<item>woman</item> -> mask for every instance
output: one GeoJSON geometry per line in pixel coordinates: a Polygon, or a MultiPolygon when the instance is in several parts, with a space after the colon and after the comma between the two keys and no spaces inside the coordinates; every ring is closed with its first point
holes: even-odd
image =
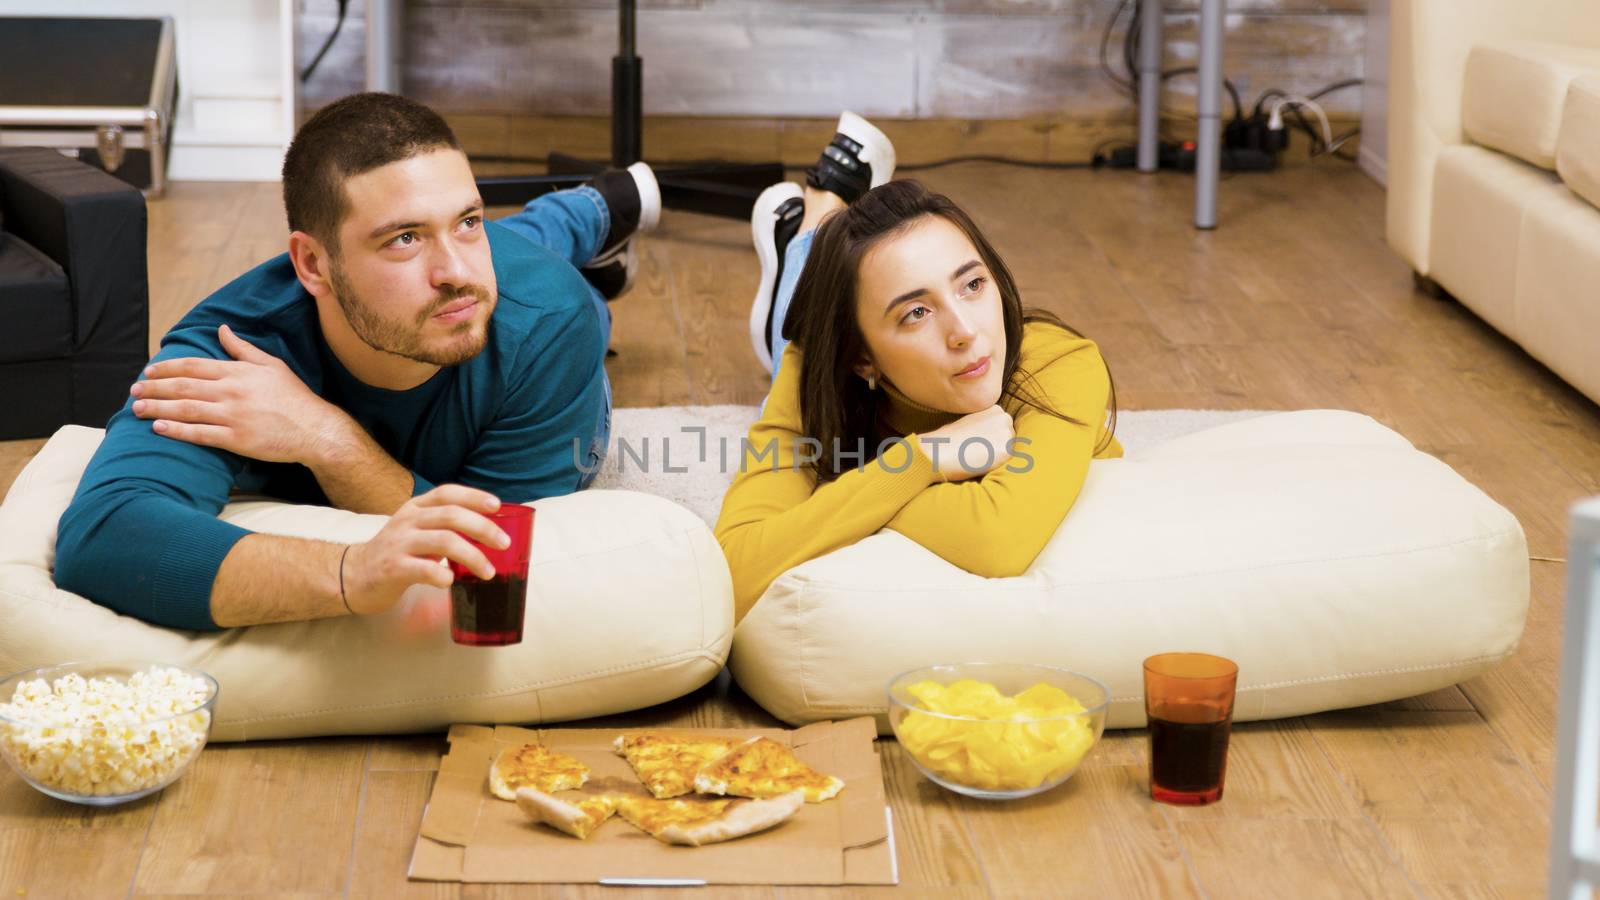
{"type": "Polygon", "coordinates": [[[751,324],[759,355],[765,340],[776,358],[775,379],[759,421],[751,428],[741,468],[725,498],[715,532],[732,568],[737,621],[782,572],[887,528],[899,532],[962,569],[988,577],[1016,576],[1025,571],[1067,514],[1083,485],[1091,458],[1118,457],[1111,378],[1096,346],[1047,313],[1024,310],[1008,269],[969,217],[946,198],[911,182],[889,182],[894,155],[887,139],[867,122],[847,113],[831,146],[808,174],[807,187],[776,186],[758,202],[753,225],[764,272],[751,324]]]}

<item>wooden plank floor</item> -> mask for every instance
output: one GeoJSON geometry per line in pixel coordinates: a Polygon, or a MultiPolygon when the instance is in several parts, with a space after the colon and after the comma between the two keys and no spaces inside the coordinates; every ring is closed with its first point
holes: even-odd
{"type": "MultiPolygon", "coordinates": [[[[1233,177],[1222,186],[1221,229],[1201,234],[1188,227],[1192,181],[1182,176],[955,166],[923,175],[972,210],[1013,266],[1028,302],[1054,309],[1102,344],[1124,409],[1337,407],[1367,412],[1446,461],[1520,517],[1534,557],[1532,606],[1520,651],[1498,669],[1457,687],[1397,703],[1236,728],[1226,800],[1205,810],[1155,806],[1145,797],[1144,732],[1111,733],[1065,789],[1010,805],[985,804],[948,794],[924,781],[893,742],[882,743],[904,889],[915,896],[1541,897],[1551,797],[1566,508],[1600,489],[1600,410],[1461,307],[1413,293],[1409,271],[1383,244],[1383,192],[1344,164],[1327,161],[1274,175],[1233,177]]],[[[120,810],[88,811],[53,803],[0,774],[0,897],[232,894],[487,897],[615,897],[600,887],[463,887],[407,883],[405,866],[443,742],[427,735],[215,746],[165,794],[120,810]]],[[[617,305],[612,374],[619,406],[760,402],[766,380],[745,346],[745,316],[757,269],[745,224],[669,212],[662,230],[645,241],[641,284],[617,305]]],[[[158,336],[199,298],[281,247],[285,234],[275,185],[180,184],[151,210],[152,336],[158,336]]],[[[724,676],[691,696],[606,723],[709,725],[775,724],[724,676]]],[[[0,491],[5,489],[41,441],[0,443],[0,491]]],[[[806,897],[832,890],[695,890],[693,894],[806,897]]]]}

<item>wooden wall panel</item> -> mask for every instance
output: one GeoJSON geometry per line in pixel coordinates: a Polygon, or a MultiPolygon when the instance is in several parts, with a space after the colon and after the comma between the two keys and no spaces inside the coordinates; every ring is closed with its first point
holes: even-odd
{"type": "Polygon", "coordinates": [[[814,116],[856,107],[882,117],[907,118],[917,117],[916,84],[921,60],[921,30],[914,16],[889,11],[866,15],[825,11],[774,11],[736,8],[690,13],[664,13],[647,18],[641,13],[640,52],[645,60],[645,111],[652,114],[703,115],[814,116]]]}
{"type": "MultiPolygon", "coordinates": [[[[1224,75],[1238,87],[1247,104],[1270,87],[1294,93],[1305,94],[1336,81],[1363,76],[1366,21],[1364,15],[1228,15],[1226,19],[1224,75]]],[[[1167,16],[1165,65],[1170,68],[1198,64],[1198,13],[1167,16]]],[[[1336,92],[1319,101],[1329,111],[1360,117],[1361,91],[1357,88],[1336,92]]],[[[1168,94],[1183,94],[1184,100],[1168,97],[1168,102],[1192,109],[1195,80],[1191,77],[1170,79],[1168,94]]]]}
{"type": "Polygon", "coordinates": [[[615,17],[599,10],[533,10],[432,7],[407,10],[405,42],[407,55],[401,71],[407,93],[446,109],[477,112],[531,110],[560,115],[590,113],[609,105],[610,55],[600,49],[615,41],[615,17]],[[430,34],[432,38],[417,39],[418,32],[430,34]]]}
{"type": "Polygon", "coordinates": [[[952,16],[921,24],[924,51],[919,78],[919,114],[926,117],[1018,118],[1037,115],[1066,116],[1100,113],[1129,105],[1125,93],[1100,70],[1097,55],[1100,31],[1093,17],[1079,12],[1054,16],[952,16]]]}
{"type": "MultiPolygon", "coordinates": [[[[844,107],[882,118],[1022,119],[1099,117],[1128,110],[1131,101],[1099,70],[1099,36],[1118,3],[1103,0],[645,0],[639,14],[640,51],[645,58],[646,112],[655,115],[785,117],[828,117],[844,107]]],[[[408,0],[404,15],[404,80],[406,93],[451,112],[556,115],[602,115],[609,105],[610,60],[616,49],[616,7],[606,0],[408,0]]],[[[1303,93],[1333,81],[1362,75],[1366,0],[1233,0],[1227,22],[1226,74],[1251,101],[1268,86],[1303,93]]],[[[364,85],[364,4],[355,4],[339,38],[302,94],[302,106],[312,110],[364,85]]],[[[1168,3],[1166,63],[1170,67],[1194,63],[1196,0],[1168,3]]],[[[308,62],[332,27],[331,3],[303,0],[297,27],[300,64],[308,62]]],[[[1171,80],[1169,106],[1192,109],[1193,78],[1171,80]]],[[[1330,96],[1330,112],[1360,115],[1359,90],[1330,96]]],[[[1112,38],[1112,57],[1120,58],[1120,39],[1112,38]]]]}

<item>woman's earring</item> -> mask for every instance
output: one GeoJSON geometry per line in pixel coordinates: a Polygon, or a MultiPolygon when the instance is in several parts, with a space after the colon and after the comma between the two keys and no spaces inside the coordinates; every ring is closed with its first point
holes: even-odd
{"type": "Polygon", "coordinates": [[[876,375],[869,374],[866,379],[870,391],[875,391],[877,386],[876,375]]]}

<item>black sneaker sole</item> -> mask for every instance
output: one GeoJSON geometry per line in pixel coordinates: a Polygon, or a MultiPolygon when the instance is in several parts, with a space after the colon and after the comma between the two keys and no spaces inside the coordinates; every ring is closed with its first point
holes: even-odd
{"type": "Polygon", "coordinates": [[[632,288],[637,271],[638,253],[630,240],[604,261],[598,261],[582,268],[579,272],[601,295],[608,302],[617,298],[632,288]]]}

